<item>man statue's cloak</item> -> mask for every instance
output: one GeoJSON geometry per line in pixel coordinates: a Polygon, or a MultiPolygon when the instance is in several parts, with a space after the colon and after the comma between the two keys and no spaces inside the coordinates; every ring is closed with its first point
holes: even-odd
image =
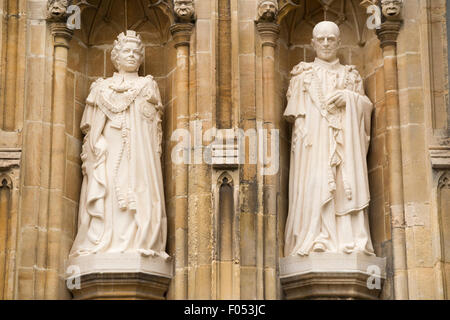
{"type": "Polygon", "coordinates": [[[309,254],[319,236],[322,228],[326,228],[333,242],[336,242],[336,232],[335,221],[322,217],[323,207],[333,200],[335,215],[343,215],[362,210],[368,206],[370,201],[366,159],[370,138],[370,122],[373,105],[364,93],[362,79],[354,66],[343,66],[337,61],[330,63],[317,59],[312,63],[301,63],[294,68],[288,92],[288,103],[284,116],[294,124],[292,138],[289,191],[289,211],[286,227],[285,256],[296,254],[305,255],[309,254]],[[325,105],[326,98],[336,90],[343,90],[346,104],[344,109],[325,105]]]}

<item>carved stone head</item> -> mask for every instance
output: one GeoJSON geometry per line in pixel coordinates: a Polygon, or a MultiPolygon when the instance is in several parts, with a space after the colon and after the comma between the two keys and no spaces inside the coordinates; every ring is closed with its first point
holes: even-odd
{"type": "Polygon", "coordinates": [[[48,3],[48,15],[49,19],[58,20],[63,20],[67,15],[67,9],[70,4],[71,0],[49,0],[48,3]]]}
{"type": "Polygon", "coordinates": [[[185,22],[189,22],[193,19],[195,11],[193,3],[193,0],[174,0],[174,11],[176,16],[178,20],[185,22]]]}
{"type": "Polygon", "coordinates": [[[400,14],[403,4],[403,0],[381,0],[382,13],[386,18],[390,18],[398,16],[400,14]]]}
{"type": "Polygon", "coordinates": [[[323,21],[318,23],[313,30],[313,34],[312,45],[316,53],[317,57],[324,61],[331,62],[337,59],[337,53],[341,45],[340,32],[338,25],[333,22],[329,21],[323,21]]]}
{"type": "Polygon", "coordinates": [[[145,49],[142,43],[140,36],[134,31],[127,30],[126,33],[121,33],[118,37],[111,52],[111,58],[112,62],[116,69],[120,72],[137,72],[143,61],[144,57],[144,51],[145,49]]]}
{"type": "Polygon", "coordinates": [[[264,0],[259,4],[258,11],[258,15],[260,20],[267,21],[274,21],[277,15],[278,11],[278,3],[270,0],[264,0]]]}

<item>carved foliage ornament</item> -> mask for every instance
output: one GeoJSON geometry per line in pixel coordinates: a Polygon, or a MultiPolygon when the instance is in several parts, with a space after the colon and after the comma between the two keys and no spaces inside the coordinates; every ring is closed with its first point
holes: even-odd
{"type": "Polygon", "coordinates": [[[68,15],[67,11],[68,7],[72,4],[72,0],[49,0],[47,6],[47,15],[49,20],[59,22],[63,22],[67,19],[68,15]]]}
{"type": "Polygon", "coordinates": [[[269,22],[274,22],[276,19],[278,12],[278,4],[276,1],[272,0],[263,0],[259,2],[258,11],[258,21],[269,22]]]}
{"type": "Polygon", "coordinates": [[[193,21],[194,20],[195,12],[193,1],[193,0],[173,0],[174,8],[175,19],[177,22],[181,22],[188,23],[193,21]]]}
{"type": "Polygon", "coordinates": [[[403,5],[403,0],[381,0],[381,6],[383,15],[388,19],[397,17],[400,15],[403,5]]]}

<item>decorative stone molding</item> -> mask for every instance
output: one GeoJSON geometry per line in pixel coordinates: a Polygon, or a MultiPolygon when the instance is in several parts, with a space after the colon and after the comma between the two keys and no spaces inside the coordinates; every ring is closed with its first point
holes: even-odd
{"type": "Polygon", "coordinates": [[[3,148],[1,149],[0,150],[0,171],[8,170],[13,167],[20,167],[21,149],[15,149],[3,148]]]}
{"type": "Polygon", "coordinates": [[[274,47],[277,45],[278,35],[279,37],[280,28],[278,24],[273,22],[258,22],[257,25],[257,29],[261,37],[262,45],[265,46],[270,46],[274,47]]]}
{"type": "Polygon", "coordinates": [[[235,133],[234,129],[221,129],[217,131],[216,137],[218,137],[217,141],[223,142],[225,140],[226,144],[220,143],[215,143],[212,145],[211,156],[212,156],[211,160],[212,164],[215,169],[234,169],[238,167],[239,163],[239,147],[237,142],[238,140],[235,133]]]}
{"type": "Polygon", "coordinates": [[[69,43],[72,38],[74,31],[67,27],[67,26],[65,22],[54,22],[52,23],[51,24],[51,30],[52,34],[54,37],[54,47],[63,47],[67,49],[69,49],[69,43]]]}
{"type": "Polygon", "coordinates": [[[345,254],[333,253],[312,253],[308,256],[303,257],[297,256],[292,256],[280,259],[280,278],[282,287],[288,300],[311,299],[367,299],[371,300],[378,299],[386,274],[386,259],[367,255],[360,253],[345,254]]]}
{"type": "Polygon", "coordinates": [[[70,287],[75,299],[79,300],[102,299],[140,299],[163,300],[168,289],[170,281],[173,275],[173,267],[171,262],[158,257],[144,257],[138,254],[128,253],[111,253],[107,254],[99,254],[88,256],[80,256],[69,260],[67,269],[78,272],[66,275],[67,283],[70,287]]]}
{"type": "Polygon", "coordinates": [[[192,32],[194,25],[193,23],[175,23],[177,24],[173,24],[170,28],[170,31],[173,37],[175,44],[175,48],[179,47],[180,46],[189,46],[190,44],[190,40],[192,32]]]}
{"type": "Polygon", "coordinates": [[[430,156],[431,162],[433,169],[437,169],[439,170],[446,169],[450,169],[450,146],[432,146],[430,149],[430,156]]]}
{"type": "Polygon", "coordinates": [[[387,46],[396,46],[398,37],[402,24],[402,20],[397,20],[389,21],[390,20],[383,22],[380,28],[376,30],[376,33],[380,41],[380,45],[382,49],[383,48],[387,46]]]}

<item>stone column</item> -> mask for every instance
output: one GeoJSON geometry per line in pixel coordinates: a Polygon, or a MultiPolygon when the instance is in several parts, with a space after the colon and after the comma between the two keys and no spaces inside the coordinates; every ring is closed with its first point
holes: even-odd
{"type": "Polygon", "coordinates": [[[51,165],[48,216],[48,231],[47,250],[47,269],[45,299],[57,299],[60,279],[59,275],[60,269],[60,255],[62,214],[64,211],[64,201],[63,197],[65,176],[65,151],[66,147],[65,130],[66,83],[67,73],[67,61],[68,57],[69,43],[73,35],[73,31],[69,29],[64,21],[52,22],[50,26],[54,41],[53,83],[53,90],[51,120],[51,148],[50,161],[51,165]]]}
{"type": "MultiPolygon", "coordinates": [[[[175,197],[176,195],[175,207],[175,272],[173,281],[175,281],[175,299],[187,299],[188,290],[187,286],[188,264],[188,256],[187,252],[188,246],[188,168],[187,158],[182,164],[174,165],[176,178],[175,183],[175,197]]],[[[176,99],[174,112],[176,115],[176,129],[182,129],[189,130],[189,59],[190,39],[194,25],[191,23],[174,23],[170,29],[173,37],[177,54],[177,66],[175,78],[176,88],[175,87],[176,99]]]]}
{"type": "Polygon", "coordinates": [[[18,146],[17,140],[13,132],[8,132],[0,131],[0,227],[0,300],[10,300],[15,299],[15,293],[17,285],[17,245],[18,223],[18,202],[20,195],[20,172],[21,150],[18,146]]]}
{"type": "Polygon", "coordinates": [[[399,102],[397,66],[397,38],[403,21],[396,17],[385,17],[386,21],[382,23],[381,28],[376,31],[383,51],[384,65],[384,76],[386,111],[386,144],[389,167],[389,191],[391,215],[392,219],[391,223],[392,231],[394,276],[394,289],[395,299],[403,300],[408,298],[408,284],[405,229],[405,217],[403,193],[403,182],[402,159],[399,102]]]}
{"type": "Polygon", "coordinates": [[[19,10],[17,1],[8,1],[7,6],[7,13],[8,17],[7,28],[6,57],[6,67],[4,73],[6,70],[5,92],[4,111],[4,115],[2,128],[6,131],[12,131],[16,129],[15,118],[16,110],[16,92],[18,49],[18,31],[19,10]]]}
{"type": "MultiPolygon", "coordinates": [[[[264,217],[258,216],[257,222],[258,242],[257,265],[262,267],[263,273],[263,299],[276,299],[277,286],[276,267],[278,255],[277,244],[277,202],[279,186],[278,183],[278,173],[271,175],[264,175],[263,199],[264,213],[264,217]]],[[[272,19],[263,19],[264,14],[271,13],[264,11],[257,23],[257,29],[260,35],[262,44],[262,51],[263,91],[263,112],[264,128],[268,134],[263,136],[267,141],[267,145],[271,140],[272,129],[278,130],[280,126],[277,115],[275,105],[276,86],[274,82],[275,74],[275,51],[280,29],[279,25],[272,19]]],[[[270,150],[271,158],[279,157],[274,150],[270,150]]],[[[264,150],[263,154],[267,155],[268,151],[264,150]]],[[[270,6],[267,10],[271,10],[270,6]]]]}

